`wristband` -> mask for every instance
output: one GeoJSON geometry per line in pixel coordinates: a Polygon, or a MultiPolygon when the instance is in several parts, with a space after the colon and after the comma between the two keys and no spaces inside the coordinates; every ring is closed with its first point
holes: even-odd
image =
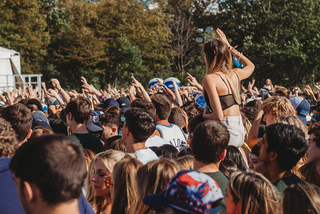
{"type": "Polygon", "coordinates": [[[88,95],[89,100],[91,98],[93,97],[90,95],[88,95]]]}
{"type": "Polygon", "coordinates": [[[168,86],[163,86],[164,89],[168,88],[166,87],[168,86]]]}

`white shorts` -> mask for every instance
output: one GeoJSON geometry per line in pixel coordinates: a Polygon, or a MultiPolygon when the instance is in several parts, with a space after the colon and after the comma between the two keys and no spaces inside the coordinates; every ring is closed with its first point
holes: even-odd
{"type": "Polygon", "coordinates": [[[230,145],[238,147],[238,148],[242,146],[244,142],[246,131],[243,125],[242,119],[241,115],[237,116],[232,116],[224,117],[222,121],[223,124],[226,125],[228,130],[230,134],[230,138],[228,146],[229,145],[230,145]]]}

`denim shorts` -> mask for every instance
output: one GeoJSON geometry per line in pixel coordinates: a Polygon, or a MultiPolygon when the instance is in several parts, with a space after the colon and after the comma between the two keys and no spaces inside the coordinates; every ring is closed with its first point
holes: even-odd
{"type": "Polygon", "coordinates": [[[243,145],[245,137],[246,131],[243,125],[242,119],[241,115],[237,116],[228,116],[223,118],[222,123],[227,126],[227,128],[230,134],[230,138],[228,146],[229,145],[231,145],[239,148],[240,147],[243,145]]]}

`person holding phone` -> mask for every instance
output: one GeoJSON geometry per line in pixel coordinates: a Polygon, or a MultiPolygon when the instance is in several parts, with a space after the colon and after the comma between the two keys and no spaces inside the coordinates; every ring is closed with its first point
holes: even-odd
{"type": "Polygon", "coordinates": [[[250,60],[241,53],[236,50],[236,47],[231,47],[224,33],[219,28],[216,31],[220,38],[209,41],[204,44],[204,48],[206,68],[206,74],[202,82],[204,96],[206,103],[206,110],[202,117],[206,120],[215,120],[220,121],[227,126],[230,134],[230,139],[229,144],[238,147],[243,145],[245,134],[245,130],[243,126],[239,105],[241,104],[240,91],[240,81],[248,78],[253,73],[255,66],[250,60]],[[233,69],[232,64],[232,55],[238,57],[243,65],[243,68],[237,68],[233,69]]]}

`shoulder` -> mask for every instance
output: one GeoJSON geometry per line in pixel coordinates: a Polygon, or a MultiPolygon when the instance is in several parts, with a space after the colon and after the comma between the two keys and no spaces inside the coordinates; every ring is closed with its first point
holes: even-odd
{"type": "Polygon", "coordinates": [[[202,80],[203,83],[213,82],[213,83],[219,80],[220,78],[218,74],[214,73],[215,74],[209,74],[205,75],[203,79],[202,80]]]}

